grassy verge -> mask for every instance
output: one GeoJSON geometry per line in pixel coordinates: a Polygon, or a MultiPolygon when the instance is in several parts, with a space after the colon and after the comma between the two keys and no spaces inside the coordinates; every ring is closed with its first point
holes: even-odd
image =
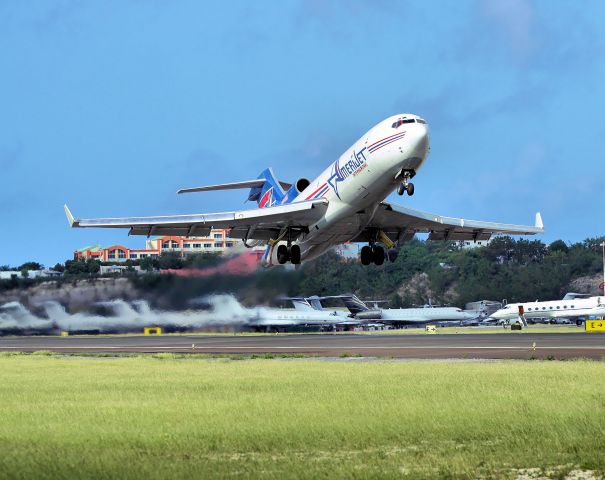
{"type": "Polygon", "coordinates": [[[605,428],[605,362],[493,362],[487,363],[401,362],[342,363],[307,359],[292,361],[261,359],[240,361],[161,355],[152,357],[86,358],[37,355],[0,355],[0,470],[2,478],[200,478],[225,477],[313,478],[332,477],[349,478],[385,477],[436,478],[516,477],[515,469],[556,467],[556,475],[573,468],[605,470],[605,428]]]}

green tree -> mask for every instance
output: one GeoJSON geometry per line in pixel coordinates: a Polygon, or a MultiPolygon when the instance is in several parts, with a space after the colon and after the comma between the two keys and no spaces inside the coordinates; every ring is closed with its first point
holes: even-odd
{"type": "Polygon", "coordinates": [[[88,259],[86,262],[86,272],[92,275],[98,274],[100,270],[101,264],[101,262],[95,259],[88,259]]]}
{"type": "Polygon", "coordinates": [[[569,249],[567,245],[566,245],[564,241],[559,239],[553,242],[549,245],[549,252],[553,253],[555,252],[559,252],[568,253],[569,249]]]}
{"type": "Polygon", "coordinates": [[[149,272],[153,270],[157,267],[156,266],[154,261],[155,260],[150,257],[145,257],[140,260],[140,265],[141,269],[149,272]]]}
{"type": "Polygon", "coordinates": [[[43,269],[43,265],[37,262],[31,261],[25,263],[18,267],[18,269],[22,271],[25,270],[39,270],[43,269]]]}

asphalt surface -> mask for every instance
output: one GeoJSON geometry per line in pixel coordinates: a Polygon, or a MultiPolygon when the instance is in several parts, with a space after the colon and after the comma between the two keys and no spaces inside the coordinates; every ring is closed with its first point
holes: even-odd
{"type": "Polygon", "coordinates": [[[345,354],[378,357],[411,358],[425,359],[438,358],[523,359],[538,358],[554,358],[559,359],[578,358],[605,359],[605,334],[587,333],[527,333],[510,332],[503,334],[441,334],[396,335],[332,334],[297,335],[279,334],[256,336],[230,335],[218,336],[173,335],[163,336],[108,336],[30,337],[0,337],[0,351],[18,351],[29,352],[42,350],[69,353],[153,353],[161,352],[227,354],[257,354],[268,353],[281,354],[294,353],[321,356],[338,356],[345,354]]]}

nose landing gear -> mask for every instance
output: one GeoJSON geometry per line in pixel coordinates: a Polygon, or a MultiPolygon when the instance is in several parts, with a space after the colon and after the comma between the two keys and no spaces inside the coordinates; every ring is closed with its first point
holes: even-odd
{"type": "Polygon", "coordinates": [[[409,181],[415,174],[415,172],[405,171],[401,173],[403,177],[402,183],[398,186],[397,191],[398,195],[402,195],[407,192],[408,195],[411,196],[414,194],[414,184],[409,181]]]}

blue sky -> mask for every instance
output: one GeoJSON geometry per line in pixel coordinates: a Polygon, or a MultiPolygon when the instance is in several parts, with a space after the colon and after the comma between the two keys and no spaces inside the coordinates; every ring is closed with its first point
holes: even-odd
{"type": "Polygon", "coordinates": [[[86,2],[65,0],[28,2],[6,0],[0,3],[0,265],[37,260],[49,265],[71,257],[75,249],[88,244],[143,246],[145,237],[128,237],[126,231],[69,230],[61,207],[66,201],[78,217],[121,216],[222,211],[244,207],[245,191],[174,195],[179,187],[253,178],[268,165],[284,180],[315,176],[376,122],[398,112],[423,114],[430,124],[432,147],[428,162],[415,180],[416,195],[393,199],[413,207],[447,215],[515,223],[533,223],[534,212],[541,211],[548,231],[542,239],[574,241],[603,234],[603,156],[605,97],[605,1],[499,0],[442,2],[334,1],[265,2],[131,1],[86,2]]]}

